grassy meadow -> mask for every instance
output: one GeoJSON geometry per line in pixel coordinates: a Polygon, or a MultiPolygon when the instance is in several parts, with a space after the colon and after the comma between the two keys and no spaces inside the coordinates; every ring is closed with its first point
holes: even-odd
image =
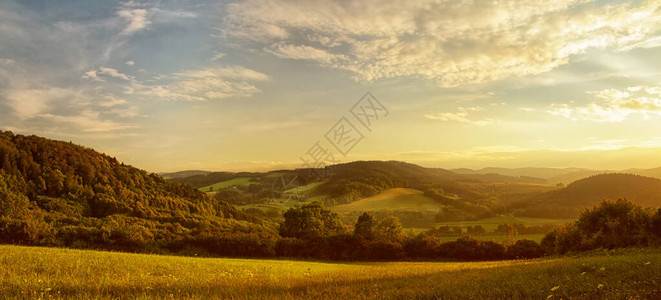
{"type": "Polygon", "coordinates": [[[0,246],[0,299],[46,299],[53,298],[82,299],[98,298],[105,299],[306,299],[390,299],[411,298],[434,299],[556,299],[564,298],[605,299],[647,298],[654,299],[661,297],[661,253],[653,250],[622,250],[614,252],[594,252],[576,257],[566,257],[531,260],[485,262],[404,262],[368,263],[362,262],[340,263],[335,262],[182,257],[19,246],[0,246]]]}

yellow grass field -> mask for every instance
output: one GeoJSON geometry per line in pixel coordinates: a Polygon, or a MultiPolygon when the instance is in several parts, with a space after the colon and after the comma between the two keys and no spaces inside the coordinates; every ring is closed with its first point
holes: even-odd
{"type": "Polygon", "coordinates": [[[507,299],[562,299],[572,298],[595,299],[625,299],[630,298],[657,299],[661,298],[661,254],[656,250],[629,250],[595,253],[578,257],[552,258],[522,261],[478,262],[428,262],[346,263],[307,261],[180,257],[34,247],[0,246],[0,299],[246,299],[507,299]]]}

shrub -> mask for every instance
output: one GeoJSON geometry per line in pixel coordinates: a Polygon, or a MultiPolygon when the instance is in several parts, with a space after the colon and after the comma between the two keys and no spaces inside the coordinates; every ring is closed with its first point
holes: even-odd
{"type": "Polygon", "coordinates": [[[508,247],[507,252],[509,257],[518,259],[529,258],[537,258],[542,257],[545,253],[544,249],[536,242],[531,240],[523,239],[524,240],[519,240],[512,246],[508,247]]]}

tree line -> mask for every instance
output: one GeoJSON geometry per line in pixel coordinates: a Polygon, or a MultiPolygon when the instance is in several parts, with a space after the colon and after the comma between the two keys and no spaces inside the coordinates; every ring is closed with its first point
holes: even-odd
{"type": "MultiPolygon", "coordinates": [[[[284,215],[285,221],[280,225],[279,233],[282,238],[277,241],[275,251],[277,256],[325,259],[354,260],[488,260],[531,258],[602,248],[647,247],[661,245],[661,209],[656,210],[643,208],[629,201],[621,199],[616,201],[604,201],[597,206],[582,213],[578,220],[545,235],[540,244],[531,240],[519,240],[510,244],[477,240],[468,235],[464,235],[455,241],[442,242],[438,237],[445,236],[448,228],[442,227],[417,234],[405,234],[397,217],[388,217],[378,222],[370,213],[362,213],[352,231],[343,226],[337,215],[319,203],[312,203],[289,209],[284,215]]],[[[504,232],[520,229],[525,233],[526,227],[521,225],[502,225],[496,230],[504,232]]],[[[526,230],[536,231],[538,227],[530,227],[526,230]]],[[[472,231],[481,231],[476,227],[472,227],[472,231]]]]}

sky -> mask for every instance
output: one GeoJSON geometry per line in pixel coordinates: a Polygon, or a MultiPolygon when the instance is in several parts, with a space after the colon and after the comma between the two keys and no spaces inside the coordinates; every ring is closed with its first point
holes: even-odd
{"type": "Polygon", "coordinates": [[[222,1],[11,1],[0,1],[0,129],[23,134],[33,134],[91,147],[140,168],[155,172],[195,169],[218,171],[261,170],[315,166],[358,160],[400,160],[431,167],[579,167],[603,169],[649,168],[661,165],[661,1],[537,0],[524,1],[434,0],[355,1],[339,0],[290,1],[270,0],[222,1]]]}

